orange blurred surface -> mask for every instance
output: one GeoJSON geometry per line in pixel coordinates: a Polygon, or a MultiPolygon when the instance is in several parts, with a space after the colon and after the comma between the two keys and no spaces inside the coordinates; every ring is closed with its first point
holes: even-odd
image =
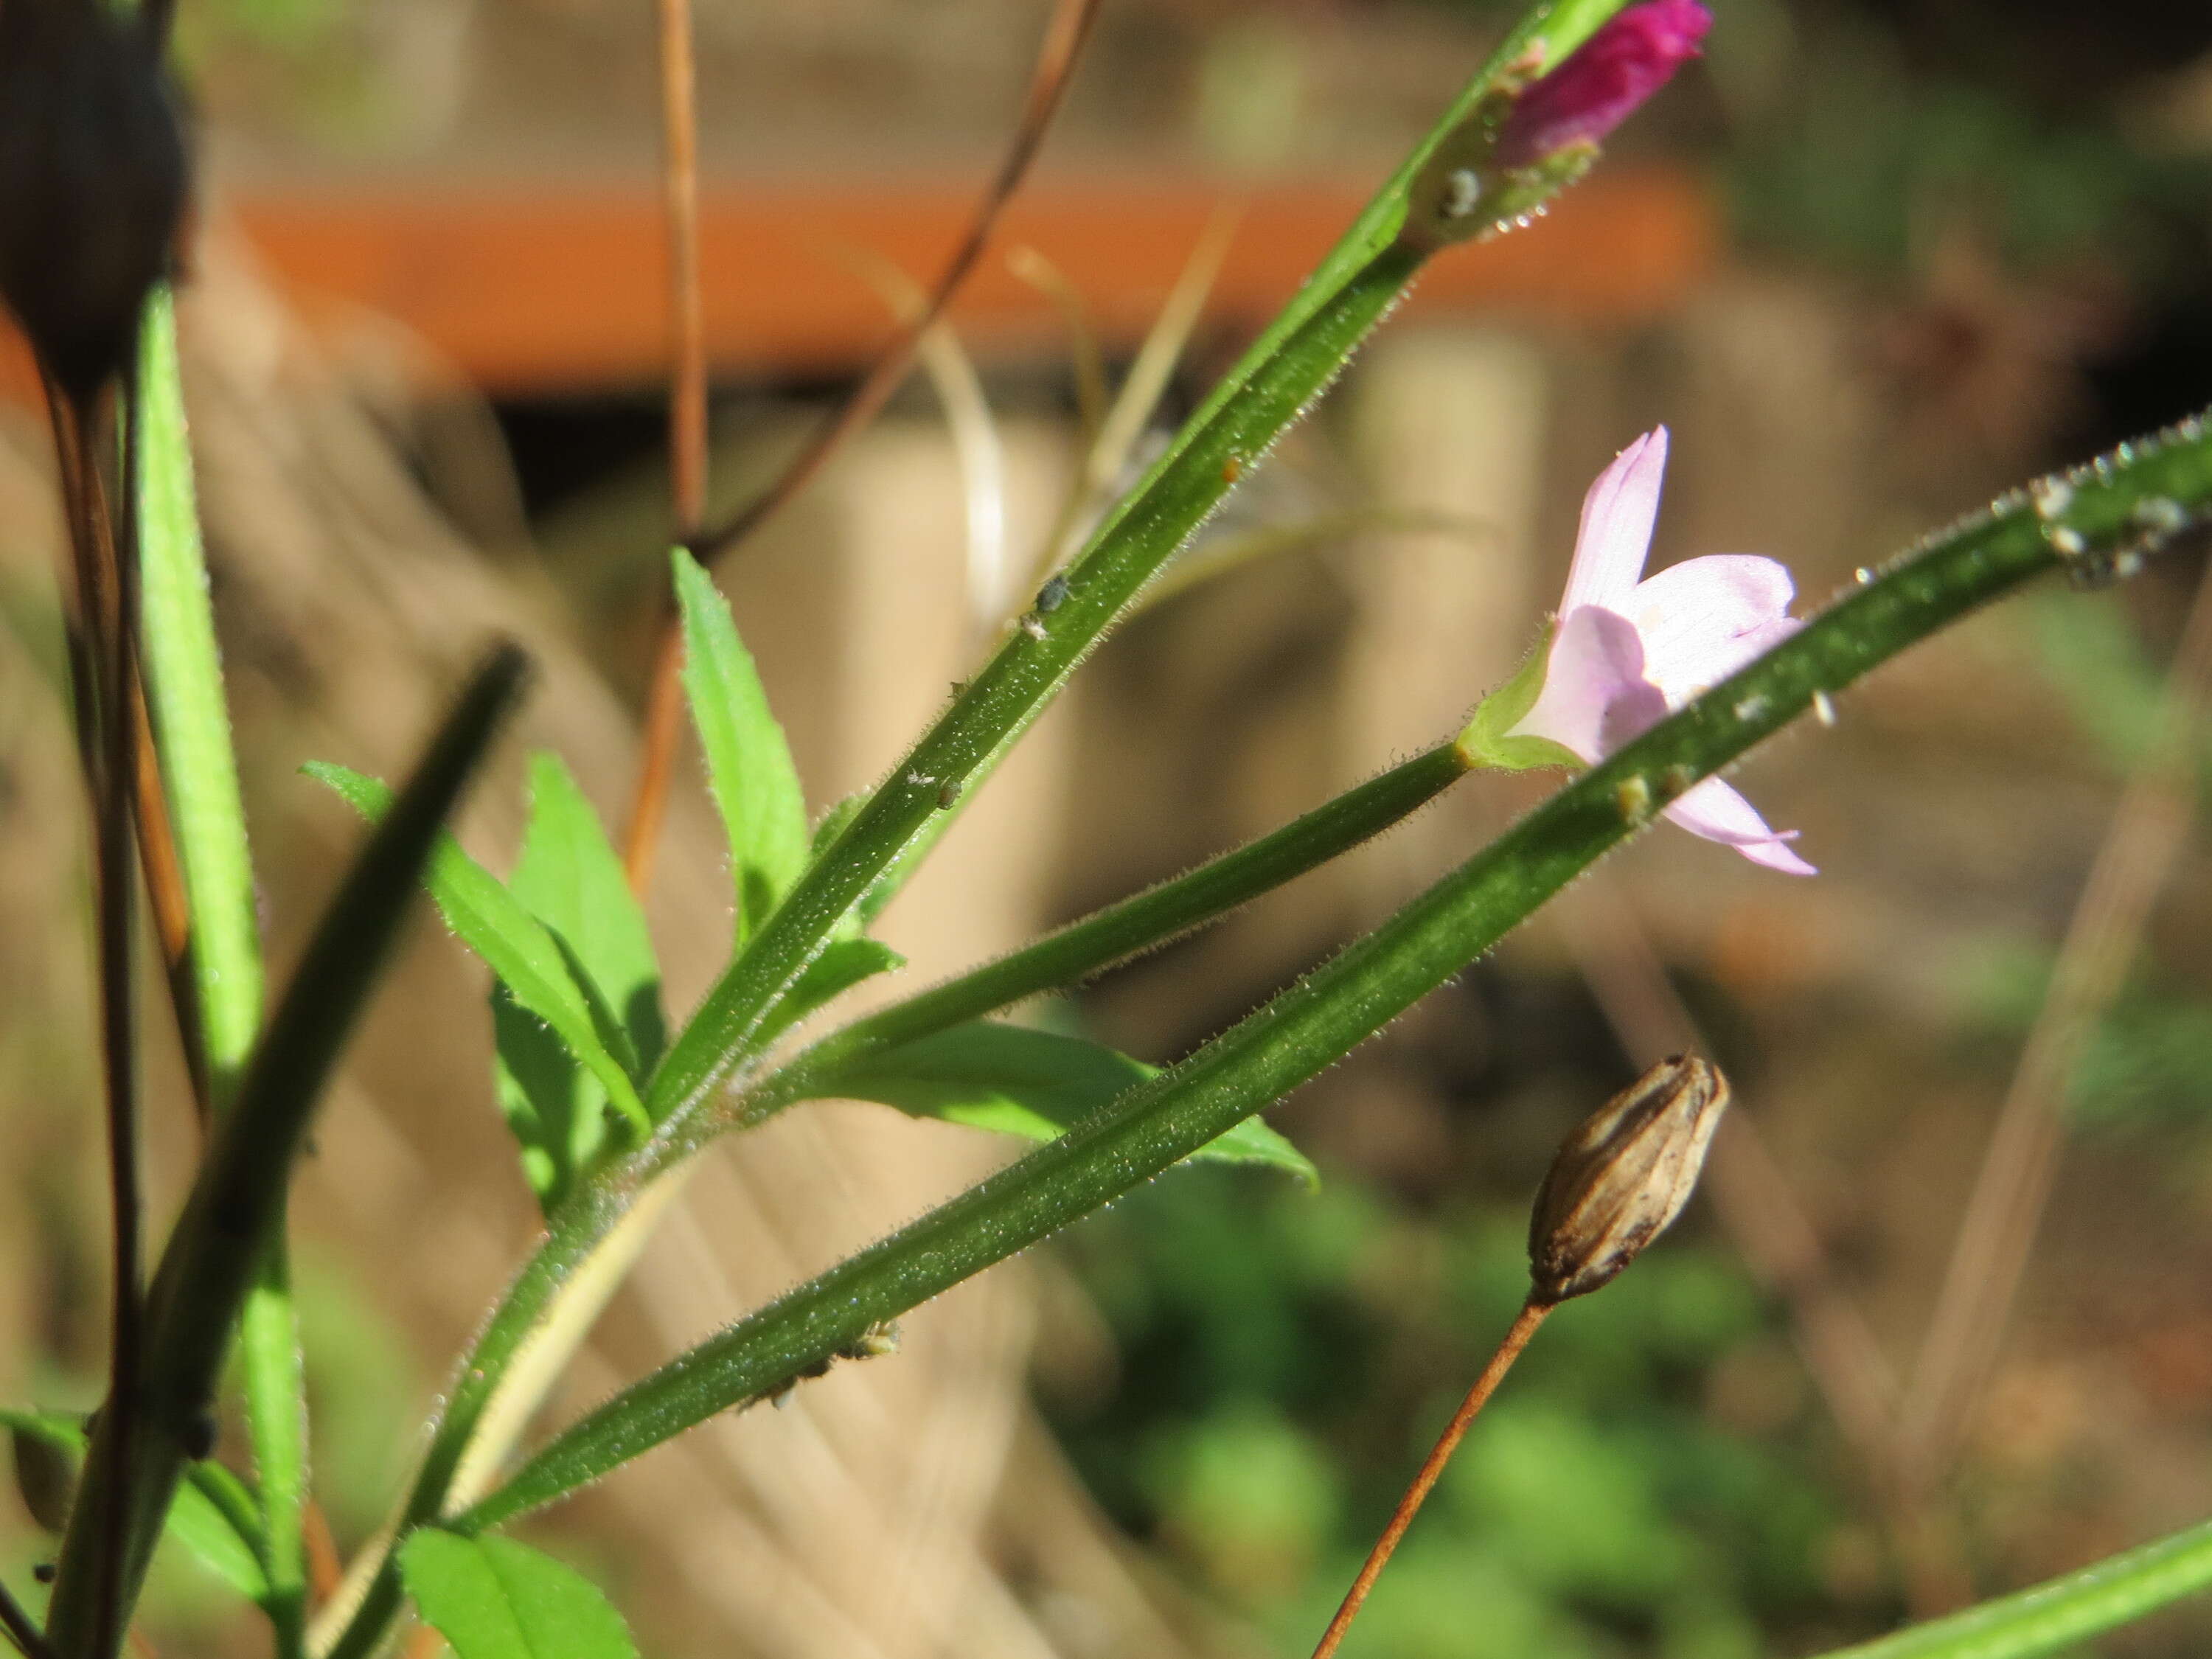
{"type": "MultiPolygon", "coordinates": [[[[238,231],[309,318],[332,325],[357,307],[394,319],[458,371],[493,394],[559,394],[652,382],[664,373],[668,314],[658,190],[393,181],[306,191],[244,192],[212,204],[217,226],[238,231]]],[[[828,182],[709,190],[702,205],[708,349],[718,374],[844,374],[866,361],[891,328],[884,300],[855,266],[857,252],[887,259],[926,283],[949,254],[974,208],[973,185],[828,182]]],[[[1711,266],[1718,239],[1715,210],[1703,189],[1678,171],[1603,173],[1570,193],[1540,227],[1437,258],[1409,301],[1417,310],[1493,312],[1583,325],[1635,322],[1665,312],[1711,266]]],[[[1095,327],[1110,345],[1141,336],[1211,215],[1232,198],[1224,187],[1200,181],[1060,179],[1036,181],[1013,203],[952,314],[969,347],[981,353],[1048,346],[1062,325],[1050,301],[1006,269],[1006,252],[1027,245],[1060,268],[1092,309],[1095,327]]],[[[1242,196],[1243,214],[1210,307],[1213,317],[1255,326],[1275,312],[1362,207],[1366,186],[1317,182],[1262,186],[1242,196]]],[[[17,397],[33,386],[20,342],[8,341],[0,380],[17,397]]]]}

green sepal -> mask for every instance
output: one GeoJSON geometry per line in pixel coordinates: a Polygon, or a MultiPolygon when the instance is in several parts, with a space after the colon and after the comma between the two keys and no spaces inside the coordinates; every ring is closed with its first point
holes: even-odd
{"type": "Polygon", "coordinates": [[[1512,677],[1479,703],[1455,744],[1469,767],[1520,771],[1563,767],[1580,770],[1586,763],[1553,739],[1529,735],[1508,735],[1535,705],[1545,684],[1554,629],[1549,626],[1512,677]]]}

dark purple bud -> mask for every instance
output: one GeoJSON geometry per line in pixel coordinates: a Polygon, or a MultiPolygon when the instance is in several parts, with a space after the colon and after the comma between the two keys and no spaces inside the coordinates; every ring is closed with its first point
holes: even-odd
{"type": "Polygon", "coordinates": [[[185,146],[152,40],[105,0],[0,0],[0,293],[46,368],[74,398],[88,398],[127,358],[146,295],[166,271],[186,190],[185,146]]]}
{"type": "Polygon", "coordinates": [[[1701,53],[1701,43],[1713,20],[1703,0],[1643,0],[1615,15],[1559,67],[1528,86],[1508,116],[1497,140],[1495,159],[1508,168],[1532,166],[1576,143],[1600,143],[1667,82],[1683,62],[1701,53]]]}

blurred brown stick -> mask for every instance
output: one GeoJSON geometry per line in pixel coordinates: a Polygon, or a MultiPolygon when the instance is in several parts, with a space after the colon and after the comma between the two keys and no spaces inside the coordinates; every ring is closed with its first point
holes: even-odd
{"type": "MultiPolygon", "coordinates": [[[[1795,1200],[1753,1118],[1739,1109],[1723,1118],[1707,1164],[1704,1182],[1716,1212],[1753,1274],[1784,1303],[1809,1374],[1839,1429],[1858,1454],[1880,1467],[1889,1461],[1898,1384],[1893,1367],[1859,1310],[1836,1283],[1817,1231],[1795,1200]]],[[[1594,870],[1555,902],[1559,926],[1608,1024],[1636,1066],[1674,1052],[1710,1053],[1710,1046],[1676,992],[1626,896],[1608,872],[1594,870]]]]}
{"type": "Polygon", "coordinates": [[[2156,735],[2130,776],[2076,905],[2041,1009],[2027,1040],[1966,1207],[1923,1348],[1908,1387],[1900,1429],[1900,1478],[1923,1492],[1934,1486],[1954,1455],[1972,1407],[1993,1368],[2055,1177],[2070,1079],[2135,957],[2154,902],[2185,840],[2193,815],[2200,742],[2212,693],[2212,565],[2206,566],[2168,677],[2156,735]]]}
{"type": "MultiPolygon", "coordinates": [[[[1894,1370],[1858,1306],[1836,1279],[1817,1231],[1793,1196],[1789,1182],[1752,1117],[1738,1110],[1723,1118],[1706,1164],[1704,1184],[1720,1220],[1753,1275],[1784,1303],[1801,1358],[1830,1415],[1870,1477],[1870,1492],[1890,1536],[1915,1616],[1929,1616],[1965,1601],[1971,1588],[1957,1533],[1947,1517],[1917,1501],[1894,1480],[1899,1387],[1894,1370]]],[[[1636,1066],[1671,1052],[1711,1052],[1710,1045],[1676,992],[1625,894],[1607,871],[1593,871],[1555,902],[1559,927],[1604,1016],[1636,1066]]]]}

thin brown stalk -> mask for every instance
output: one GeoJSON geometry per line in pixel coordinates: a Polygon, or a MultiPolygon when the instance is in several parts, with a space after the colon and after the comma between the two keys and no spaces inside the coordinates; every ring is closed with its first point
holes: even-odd
{"type": "MultiPolygon", "coordinates": [[[[81,644],[71,654],[79,750],[92,796],[100,1031],[105,1085],[112,1231],[111,1362],[106,1425],[118,1466],[128,1466],[135,1431],[141,1364],[143,1204],[138,1157],[133,943],[136,887],[132,841],[137,790],[138,707],[133,670],[138,609],[134,518],[131,507],[137,454],[137,423],[126,418],[118,497],[124,508],[119,531],[103,480],[101,457],[107,426],[101,404],[73,400],[49,382],[49,403],[66,507],[81,644]]],[[[120,1639],[124,1615],[120,1591],[125,1537],[122,1506],[114,1505],[94,1565],[100,1579],[93,1652],[112,1653],[120,1639]]]]}
{"type": "MultiPolygon", "coordinates": [[[[1786,1308],[1798,1352],[1832,1419],[1869,1477],[1869,1494],[1890,1539],[1915,1617],[1929,1617],[1959,1603],[1970,1586],[1961,1543],[1951,1518],[1899,1490],[1893,1478],[1900,1383],[1861,1309],[1836,1279],[1827,1250],[1751,1115],[1729,1112],[1716,1134],[1704,1178],[1716,1213],[1749,1270],[1786,1308]]],[[[1675,1052],[1711,1052],[1693,1017],[1679,997],[1625,893],[1609,873],[1595,870],[1555,903],[1561,932],[1607,1023],[1635,1066],[1675,1052]]]]}
{"type": "Polygon", "coordinates": [[[1527,1302],[1413,1480],[1314,1650],[1312,1659],[1330,1659],[1393,1553],[1466,1432],[1554,1304],[1531,1300],[1527,1302]]]}
{"type": "Polygon", "coordinates": [[[672,501],[678,536],[687,541],[699,532],[705,516],[708,479],[708,383],[700,257],[696,79],[690,0],[659,0],[664,162],[664,206],[667,229],[672,356],[668,418],[672,466],[672,501]]]}
{"type": "MultiPolygon", "coordinates": [[[[905,377],[922,339],[975,266],[1008,203],[1026,174],[1060,104],[1101,0],[1056,0],[1010,146],[961,240],[921,310],[899,330],[843,404],[824,419],[777,478],[754,501],[720,525],[686,536],[687,544],[702,561],[708,563],[751,535],[794,499],[848,440],[872,420],[905,377]]],[[[642,758],[623,851],[630,884],[640,893],[649,884],[654,839],[665,810],[680,719],[681,641],[675,617],[665,617],[652,670],[641,741],[642,758]]]]}
{"type": "Polygon", "coordinates": [[[343,1565],[333,1531],[322,1505],[310,1499],[302,1510],[302,1530],[312,1602],[319,1607],[337,1591],[343,1579],[343,1565]]]}
{"type": "Polygon", "coordinates": [[[191,971],[189,903],[143,686],[133,674],[137,730],[136,805],[139,858],[192,1091],[195,1115],[204,1134],[211,1123],[213,1094],[200,1022],[198,986],[191,971]]]}
{"type": "MultiPolygon", "coordinates": [[[[708,479],[708,383],[700,257],[696,70],[690,0],[658,0],[664,168],[663,172],[672,330],[672,366],[668,410],[672,507],[678,541],[695,542],[704,523],[708,479]]],[[[623,845],[626,873],[632,890],[641,896],[649,886],[667,795],[680,710],[681,635],[672,615],[664,617],[650,682],[641,774],[623,845]]]]}
{"type": "Polygon", "coordinates": [[[2168,678],[2157,736],[2130,776],[2077,902],[2042,1006],[2026,1042],[1964,1214],[1923,1346],[1907,1392],[1902,1427],[1901,1478],[1922,1490],[1933,1486],[1954,1455],[1967,1419],[1995,1364],[2051,1188],[2064,1135],[2063,1106],[2070,1079],[2136,954],[2150,909],[2185,842],[2192,817],[2200,738],[2212,698],[2212,564],[2200,581],[2168,678]]]}
{"type": "MultiPolygon", "coordinates": [[[[134,671],[139,624],[135,485],[139,454],[139,422],[126,410],[119,488],[114,494],[121,515],[103,501],[94,521],[102,529],[107,573],[114,592],[114,630],[104,668],[105,797],[98,826],[102,1042],[106,1080],[112,1224],[113,1325],[108,1401],[115,1468],[131,1468],[142,1370],[143,1190],[137,1144],[139,1113],[136,1038],[134,827],[137,814],[138,702],[134,671]]],[[[114,1504],[99,1562],[102,1592],[93,1652],[113,1653],[125,1620],[122,1586],[127,1539],[126,1505],[114,1504]]],[[[87,455],[88,474],[96,483],[100,474],[87,455]]]]}
{"type": "Polygon", "coordinates": [[[49,379],[45,388],[57,459],[58,482],[62,496],[71,580],[64,587],[65,638],[77,757],[89,816],[96,820],[103,790],[100,752],[97,739],[100,680],[98,665],[103,658],[106,629],[104,605],[98,599],[97,562],[91,552],[96,543],[89,483],[83,463],[89,450],[81,441],[77,409],[57,383],[49,379]]]}

